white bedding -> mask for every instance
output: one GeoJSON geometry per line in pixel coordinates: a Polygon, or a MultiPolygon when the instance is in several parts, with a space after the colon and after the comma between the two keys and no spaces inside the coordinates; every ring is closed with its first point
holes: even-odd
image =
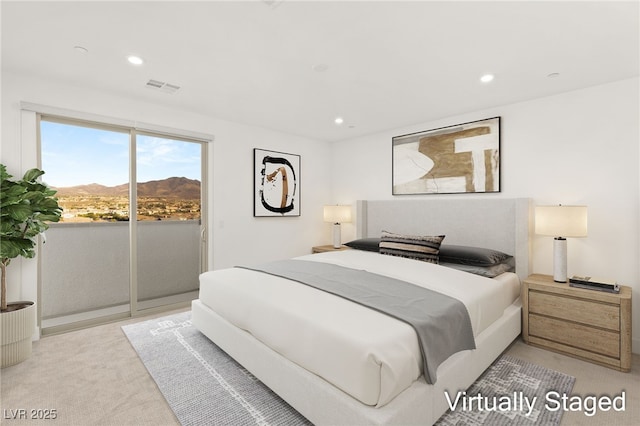
{"type": "MultiPolygon", "coordinates": [[[[415,332],[408,324],[343,299],[285,279],[241,268],[234,268],[201,274],[200,301],[236,326],[247,331],[272,349],[309,371],[314,373],[365,404],[379,407],[386,404],[415,381],[422,373],[421,356],[415,332]]],[[[505,310],[519,297],[520,289],[518,277],[510,273],[491,279],[428,263],[355,250],[301,256],[299,259],[326,262],[389,276],[429,288],[459,299],[468,307],[475,337],[503,314],[505,310]]]]}

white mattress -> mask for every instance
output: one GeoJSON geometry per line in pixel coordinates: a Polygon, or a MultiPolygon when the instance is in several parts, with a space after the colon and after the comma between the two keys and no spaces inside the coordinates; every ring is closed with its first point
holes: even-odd
{"type": "MultiPolygon", "coordinates": [[[[422,375],[421,357],[416,334],[410,326],[398,320],[343,299],[295,282],[262,273],[239,268],[233,268],[201,274],[200,301],[235,326],[248,332],[274,350],[307,370],[312,372],[365,404],[379,407],[385,405],[422,375]]],[[[459,299],[468,307],[475,337],[503,314],[505,310],[519,297],[520,287],[517,275],[509,273],[490,279],[428,263],[354,250],[301,256],[305,260],[327,262],[389,276],[429,288],[459,299]]]]}

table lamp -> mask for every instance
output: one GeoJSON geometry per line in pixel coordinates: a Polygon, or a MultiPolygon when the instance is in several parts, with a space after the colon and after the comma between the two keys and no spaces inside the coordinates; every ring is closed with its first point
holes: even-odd
{"type": "Polygon", "coordinates": [[[563,283],[567,282],[567,242],[566,237],[587,237],[587,206],[567,206],[559,205],[557,206],[537,206],[535,209],[535,233],[539,235],[554,236],[554,272],[553,277],[554,281],[563,283]]]}
{"type": "Polygon", "coordinates": [[[330,206],[324,206],[324,221],[327,222],[333,223],[333,247],[338,249],[341,245],[341,223],[346,223],[351,222],[351,206],[332,205],[330,206]]]}

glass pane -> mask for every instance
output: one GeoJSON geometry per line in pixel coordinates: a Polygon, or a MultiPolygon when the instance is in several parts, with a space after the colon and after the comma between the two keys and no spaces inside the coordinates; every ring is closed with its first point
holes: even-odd
{"type": "Polygon", "coordinates": [[[201,144],[145,135],[138,135],[136,143],[137,155],[137,183],[138,201],[137,212],[139,221],[156,220],[160,221],[175,220],[200,220],[201,144]]]}
{"type": "Polygon", "coordinates": [[[42,277],[42,308],[43,328],[129,311],[129,243],[128,228],[129,134],[42,120],[40,125],[43,180],[58,190],[57,196],[63,211],[61,224],[53,224],[46,234],[46,240],[41,253],[42,277]]]}
{"type": "Polygon", "coordinates": [[[136,140],[137,172],[137,277],[138,309],[143,309],[190,300],[197,297],[201,242],[200,234],[201,204],[201,144],[147,135],[137,135],[136,140]]]}
{"type": "Polygon", "coordinates": [[[59,205],[64,209],[62,223],[128,221],[129,212],[129,134],[53,122],[41,121],[41,132],[42,167],[45,172],[43,180],[58,190],[59,205]]]}

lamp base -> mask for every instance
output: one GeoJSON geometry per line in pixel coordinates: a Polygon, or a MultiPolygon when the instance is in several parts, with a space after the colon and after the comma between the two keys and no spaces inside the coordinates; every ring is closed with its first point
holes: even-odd
{"type": "Polygon", "coordinates": [[[560,237],[556,237],[554,240],[554,273],[553,278],[555,282],[563,283],[567,283],[567,242],[566,238],[560,237]]]}
{"type": "Polygon", "coordinates": [[[341,227],[340,223],[335,223],[333,226],[333,247],[336,248],[340,248],[341,246],[341,227]]]}

